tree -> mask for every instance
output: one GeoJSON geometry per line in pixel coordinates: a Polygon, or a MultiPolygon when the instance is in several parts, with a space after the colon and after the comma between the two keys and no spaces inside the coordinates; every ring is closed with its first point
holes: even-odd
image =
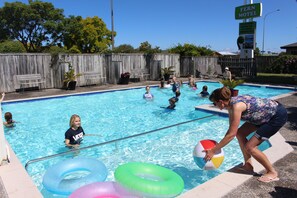
{"type": "Polygon", "coordinates": [[[146,41],[142,43],[141,43],[138,49],[136,49],[140,52],[149,54],[158,53],[162,52],[163,51],[159,48],[161,47],[156,46],[155,48],[152,48],[151,44],[147,41],[146,41]]]}
{"type": "Polygon", "coordinates": [[[81,16],[69,16],[69,18],[65,18],[63,21],[63,28],[64,26],[63,36],[62,40],[64,45],[68,50],[76,48],[75,49],[79,51],[80,51],[77,46],[78,42],[76,41],[81,40],[82,36],[83,38],[82,29],[83,29],[82,18],[81,16]]]}
{"type": "Polygon", "coordinates": [[[132,45],[126,44],[122,44],[124,45],[119,45],[119,46],[114,48],[113,52],[116,53],[131,53],[135,52],[135,50],[132,45]]]}
{"type": "Polygon", "coordinates": [[[2,28],[0,38],[0,40],[4,40],[8,38],[20,41],[23,45],[27,52],[42,52],[44,44],[49,47],[58,43],[61,37],[61,33],[63,29],[62,24],[62,20],[64,19],[63,10],[61,9],[55,9],[52,3],[37,1],[29,0],[29,5],[19,2],[5,3],[4,7],[0,8],[0,23],[2,28]]]}
{"type": "Polygon", "coordinates": [[[167,50],[171,53],[176,53],[181,55],[182,56],[211,56],[213,55],[213,51],[207,47],[203,47],[192,45],[194,44],[189,44],[185,43],[184,45],[179,44],[175,47],[169,49],[167,50]]]}
{"type": "Polygon", "coordinates": [[[106,52],[108,48],[111,44],[111,31],[108,30],[105,23],[101,19],[96,16],[92,18],[88,16],[85,20],[79,17],[70,16],[70,18],[65,19],[63,23],[64,24],[63,41],[68,50],[75,46],[78,49],[83,53],[101,53],[106,52]]]}

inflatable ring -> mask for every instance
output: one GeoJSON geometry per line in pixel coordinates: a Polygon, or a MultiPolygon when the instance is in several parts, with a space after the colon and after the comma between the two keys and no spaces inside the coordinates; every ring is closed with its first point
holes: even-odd
{"type": "Polygon", "coordinates": [[[121,165],[115,171],[115,177],[116,181],[126,188],[134,192],[139,195],[146,197],[174,197],[178,195],[183,191],[184,187],[184,182],[182,178],[176,173],[169,169],[156,165],[147,163],[135,162],[132,162],[121,165]]]}
{"type": "Polygon", "coordinates": [[[84,186],[74,191],[69,197],[70,198],[79,198],[86,197],[107,198],[118,198],[127,197],[131,198],[136,197],[132,195],[128,192],[116,182],[96,182],[84,186]]]}
{"type": "Polygon", "coordinates": [[[95,182],[101,181],[105,181],[107,174],[107,168],[102,162],[95,159],[87,158],[75,158],[73,159],[69,159],[58,163],[47,170],[43,178],[43,184],[46,189],[54,194],[67,195],[71,194],[75,190],[84,185],[95,182]],[[72,173],[76,172],[79,171],[87,171],[91,173],[81,178],[63,179],[72,173]]]}

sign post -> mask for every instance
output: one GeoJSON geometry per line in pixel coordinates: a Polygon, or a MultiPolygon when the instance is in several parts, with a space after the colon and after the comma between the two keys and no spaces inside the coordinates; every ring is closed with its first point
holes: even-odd
{"type": "Polygon", "coordinates": [[[240,58],[254,58],[254,52],[256,44],[256,22],[251,20],[256,17],[260,17],[262,14],[262,3],[257,3],[253,4],[248,4],[241,6],[235,8],[235,19],[240,20],[244,20],[244,22],[240,23],[239,26],[239,36],[237,40],[237,44],[240,51],[240,58]],[[246,19],[250,19],[250,22],[246,22],[246,19]]]}

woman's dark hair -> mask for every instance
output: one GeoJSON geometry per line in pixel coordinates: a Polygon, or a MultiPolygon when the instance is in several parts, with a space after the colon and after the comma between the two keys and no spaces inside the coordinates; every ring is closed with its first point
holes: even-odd
{"type": "Polygon", "coordinates": [[[230,99],[231,97],[231,93],[230,89],[224,86],[225,87],[219,88],[213,91],[209,97],[209,100],[213,102],[218,102],[220,100],[226,101],[230,99]]]}

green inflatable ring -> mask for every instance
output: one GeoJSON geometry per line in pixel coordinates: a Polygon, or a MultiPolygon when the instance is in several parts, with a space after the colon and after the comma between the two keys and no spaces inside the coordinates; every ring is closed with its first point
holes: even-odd
{"type": "Polygon", "coordinates": [[[183,191],[184,187],[184,182],[182,178],[178,174],[171,170],[157,165],[147,163],[135,162],[131,162],[119,166],[115,171],[115,174],[114,174],[116,181],[126,188],[136,193],[146,197],[174,197],[178,195],[183,191]]]}

